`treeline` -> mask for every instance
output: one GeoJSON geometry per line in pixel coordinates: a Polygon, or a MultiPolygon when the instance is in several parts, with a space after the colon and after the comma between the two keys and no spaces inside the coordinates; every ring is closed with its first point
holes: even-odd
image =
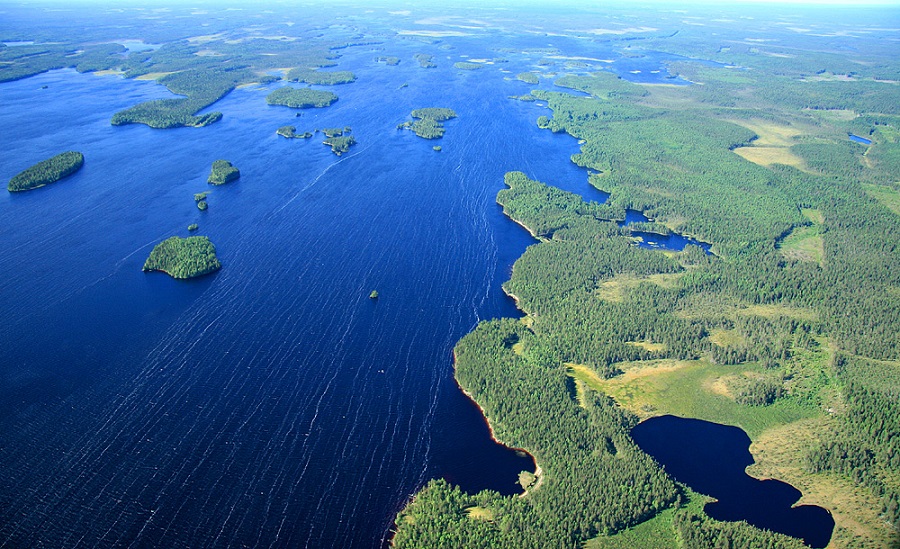
{"type": "Polygon", "coordinates": [[[676,496],[675,486],[631,440],[627,431],[637,420],[607,398],[590,393],[582,408],[572,397],[562,364],[520,355],[512,348],[517,344],[530,345],[535,338],[519,321],[508,319],[483,323],[456,345],[456,374],[459,382],[483,408],[498,438],[511,446],[529,448],[543,471],[538,484],[526,497],[502,497],[490,491],[468,496],[438,480],[425,488],[398,518],[399,529],[394,540],[394,547],[571,547],[596,535],[613,533],[650,516],[671,504],[676,496]],[[487,512],[488,520],[467,514],[466,509],[476,506],[487,512]]]}
{"type": "Polygon", "coordinates": [[[53,183],[73,174],[83,167],[84,159],[83,154],[76,151],[67,151],[45,160],[39,162],[14,176],[8,183],[8,191],[16,192],[29,190],[53,183]]]}
{"type": "Polygon", "coordinates": [[[684,549],[708,549],[712,548],[733,549],[804,549],[808,547],[800,540],[775,533],[760,530],[744,522],[727,522],[714,520],[701,513],[687,510],[676,512],[673,519],[673,524],[678,534],[679,541],[684,549]]]}
{"type": "Polygon", "coordinates": [[[186,279],[204,275],[218,270],[222,265],[216,256],[216,251],[214,246],[207,237],[199,236],[184,238],[173,236],[157,244],[151,252],[143,267],[142,271],[162,271],[176,279],[186,279]]]}
{"type": "Polygon", "coordinates": [[[847,411],[839,417],[838,429],[824,434],[822,443],[809,451],[806,464],[812,472],[832,471],[842,474],[859,484],[869,487],[881,500],[881,512],[884,520],[900,533],[900,481],[896,478],[900,467],[900,377],[900,372],[895,365],[886,365],[841,354],[836,357],[835,369],[844,393],[847,411]]]}

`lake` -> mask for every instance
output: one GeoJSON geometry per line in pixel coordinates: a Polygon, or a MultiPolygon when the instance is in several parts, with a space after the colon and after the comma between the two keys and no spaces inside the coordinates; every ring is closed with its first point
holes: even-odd
{"type": "MultiPolygon", "coordinates": [[[[522,170],[530,177],[592,197],[585,173],[568,160],[578,149],[574,138],[537,129],[535,119],[547,109],[507,98],[531,89],[508,75],[533,68],[534,58],[511,53],[505,65],[464,72],[451,68],[463,52],[471,58],[494,58],[495,36],[455,40],[455,50],[409,40],[343,49],[339,68],[357,73],[357,83],[332,88],[341,99],[329,108],[301,111],[265,105],[265,95],[278,86],[239,88],[208,109],[223,112],[223,120],[209,127],[155,130],[139,125],[112,127],[112,114],[142,101],[173,96],[158,84],[59,70],[0,85],[0,131],[7,137],[0,173],[6,180],[30,165],[68,149],[85,153],[85,167],[70,179],[27,193],[1,195],[0,317],[6,327],[0,341],[0,546],[208,546],[381,547],[388,537],[394,516],[429,478],[445,477],[469,491],[491,488],[512,495],[519,471],[535,469],[532,458],[495,444],[478,409],[454,384],[451,348],[482,319],[520,315],[500,286],[533,238],[503,215],[495,200],[507,171],[522,170]],[[215,244],[224,268],[213,275],[187,282],[140,270],[153,245],[195,223],[215,244]],[[396,126],[421,107],[452,107],[460,117],[447,123],[441,149],[396,126]],[[350,126],[358,144],[338,158],[319,139],[288,141],[274,131],[287,123],[303,130],[350,126]],[[226,158],[241,170],[241,180],[213,189],[205,183],[212,161],[226,158]],[[438,69],[420,69],[412,57],[419,52],[434,53],[438,69]],[[192,194],[208,190],[209,211],[198,211],[192,194]],[[385,53],[403,58],[396,68],[373,62],[385,53]]],[[[639,62],[644,78],[665,79],[665,68],[645,58],[639,62]]],[[[574,54],[598,47],[569,38],[574,54]]]]}
{"type": "Polygon", "coordinates": [[[716,502],[707,504],[704,510],[710,517],[725,521],[746,521],[752,525],[802,539],[811,547],[822,548],[828,545],[834,526],[834,521],[829,511],[818,506],[804,505],[792,507],[802,496],[801,492],[789,484],[774,479],[758,480],[746,474],[745,468],[755,462],[749,450],[751,441],[748,435],[740,428],[699,420],[666,415],[648,419],[637,425],[631,434],[637,445],[657,460],[674,479],[685,484],[695,491],[716,498],[716,502]]]}

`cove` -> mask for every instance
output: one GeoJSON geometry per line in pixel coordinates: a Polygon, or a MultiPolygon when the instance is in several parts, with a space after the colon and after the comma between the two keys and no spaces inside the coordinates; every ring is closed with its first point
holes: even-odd
{"type": "Polygon", "coordinates": [[[829,542],[834,526],[834,521],[829,511],[821,507],[809,505],[791,506],[803,496],[800,491],[787,483],[773,479],[759,480],[746,474],[745,468],[755,462],[749,450],[750,438],[742,429],[701,420],[667,415],[648,419],[637,425],[632,431],[631,436],[639,447],[657,460],[672,477],[696,491],[713,497],[719,500],[705,505],[704,511],[712,518],[725,521],[745,521],[752,525],[801,539],[811,548],[824,548],[829,542]]]}

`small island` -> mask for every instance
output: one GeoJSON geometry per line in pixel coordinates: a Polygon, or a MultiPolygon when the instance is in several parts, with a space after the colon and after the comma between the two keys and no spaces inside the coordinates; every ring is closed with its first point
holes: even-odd
{"type": "Polygon", "coordinates": [[[524,72],[518,74],[516,78],[519,80],[528,84],[532,84],[534,85],[539,84],[539,77],[537,74],[529,72],[524,72]]]}
{"type": "Polygon", "coordinates": [[[205,236],[195,236],[184,238],[173,236],[156,245],[151,252],[142,269],[144,272],[155,271],[163,272],[177,279],[188,279],[211,273],[221,268],[221,264],[216,256],[216,250],[211,241],[205,236]]]}
{"type": "Polygon", "coordinates": [[[344,153],[348,152],[352,145],[356,144],[356,140],[351,135],[338,135],[340,136],[329,137],[323,141],[324,144],[331,146],[332,151],[338,156],[340,156],[344,153]]]}
{"type": "Polygon", "coordinates": [[[376,290],[374,290],[370,293],[369,298],[374,300],[378,299],[379,295],[378,291],[376,290]]]}
{"type": "Polygon", "coordinates": [[[457,113],[451,109],[447,108],[425,108],[412,111],[411,115],[415,120],[406,122],[399,125],[397,129],[409,129],[413,131],[420,137],[427,139],[437,139],[443,136],[445,129],[442,122],[457,117],[457,113]]]}
{"type": "Polygon", "coordinates": [[[188,225],[187,230],[191,232],[195,231],[199,229],[199,225],[195,223],[193,224],[188,225]]]}
{"type": "Polygon", "coordinates": [[[314,135],[310,132],[305,132],[301,134],[296,134],[296,126],[281,126],[276,132],[277,134],[286,138],[295,139],[307,139],[312,137],[314,135]]]}
{"type": "Polygon", "coordinates": [[[212,165],[211,172],[208,178],[207,183],[214,185],[221,185],[235,180],[240,177],[240,173],[239,169],[233,166],[230,161],[222,160],[215,160],[212,165]]]}
{"type": "Polygon", "coordinates": [[[194,193],[194,199],[199,210],[204,211],[208,208],[208,203],[207,205],[206,198],[209,194],[209,190],[201,193],[194,193]]]}
{"type": "Polygon", "coordinates": [[[477,63],[465,62],[460,62],[454,63],[454,67],[461,70],[478,70],[483,68],[483,65],[477,63]]]}
{"type": "Polygon", "coordinates": [[[75,173],[83,166],[84,158],[82,153],[74,151],[67,151],[51,158],[37,163],[16,175],[8,183],[8,192],[17,192],[35,189],[58,181],[75,173]]]}
{"type": "Polygon", "coordinates": [[[401,61],[399,57],[391,56],[382,56],[380,57],[376,57],[375,60],[378,63],[383,63],[390,66],[394,66],[398,65],[401,61]]]}
{"type": "Polygon", "coordinates": [[[427,54],[421,54],[421,53],[414,56],[418,62],[421,68],[435,68],[438,66],[432,61],[434,56],[427,54]]]}
{"type": "Polygon", "coordinates": [[[286,86],[272,91],[266,98],[268,105],[279,105],[294,108],[319,108],[326,107],[337,101],[338,96],[331,92],[306,88],[294,88],[286,86]]]}

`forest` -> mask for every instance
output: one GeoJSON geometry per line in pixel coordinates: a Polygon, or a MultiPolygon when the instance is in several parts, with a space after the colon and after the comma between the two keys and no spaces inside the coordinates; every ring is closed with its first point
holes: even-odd
{"type": "Polygon", "coordinates": [[[338,96],[328,91],[314,90],[307,88],[293,88],[285,86],[276,89],[267,96],[266,100],[269,105],[280,105],[295,108],[305,109],[306,108],[319,108],[326,107],[337,101],[338,96]]]}
{"type": "Polygon", "coordinates": [[[60,180],[75,173],[83,167],[84,157],[82,153],[75,151],[67,151],[37,163],[14,176],[8,183],[8,192],[19,192],[34,189],[60,180]]]}
{"type": "Polygon", "coordinates": [[[455,347],[455,376],[461,387],[482,407],[499,441],[530,452],[539,464],[538,480],[520,497],[503,498],[490,492],[467,494],[442,481],[431,482],[398,517],[394,547],[522,547],[623,547],[631,527],[667,516],[666,544],[677,538],[684,547],[800,547],[799,541],[744,524],[714,521],[689,499],[685,488],[655,477],[629,445],[628,428],[641,418],[663,413],[679,413],[743,427],[755,440],[778,428],[794,428],[811,442],[790,458],[799,464],[796,478],[823,494],[845,485],[868,494],[869,509],[850,511],[835,508],[835,547],[885,547],[900,544],[900,453],[900,385],[900,216],[885,199],[898,190],[897,87],[871,81],[880,64],[850,83],[810,79],[822,73],[788,70],[780,57],[740,57],[756,70],[736,77],[729,68],[678,60],[672,68],[701,86],[653,87],[630,83],[609,73],[559,77],[554,83],[588,95],[534,89],[530,97],[546,102],[553,116],[539,116],[537,127],[578,138],[581,150],[570,157],[593,186],[611,195],[605,204],[589,202],[518,172],[508,173],[497,200],[507,215],[539,240],[518,259],[504,288],[526,315],[524,319],[484,321],[455,347]],[[711,244],[711,255],[694,245],[679,253],[635,247],[635,233],[680,233],[711,244]],[[642,513],[620,514],[616,504],[626,486],[630,495],[641,490],[642,513]],[[620,227],[626,208],[642,211],[651,221],[620,227]],[[615,455],[621,470],[601,473],[607,454],[615,455]],[[849,132],[872,140],[869,146],[850,141],[849,132]],[[831,115],[836,109],[853,110],[855,117],[831,115]],[[780,155],[772,162],[748,151],[780,155]],[[794,426],[828,424],[824,431],[794,426]],[[627,381],[641,371],[642,384],[627,381]]]}
{"type": "Polygon", "coordinates": [[[142,271],[161,271],[177,279],[188,279],[211,273],[221,268],[221,264],[216,256],[216,249],[210,240],[203,236],[195,236],[184,238],[173,236],[161,242],[154,247],[144,265],[142,271]]]}

